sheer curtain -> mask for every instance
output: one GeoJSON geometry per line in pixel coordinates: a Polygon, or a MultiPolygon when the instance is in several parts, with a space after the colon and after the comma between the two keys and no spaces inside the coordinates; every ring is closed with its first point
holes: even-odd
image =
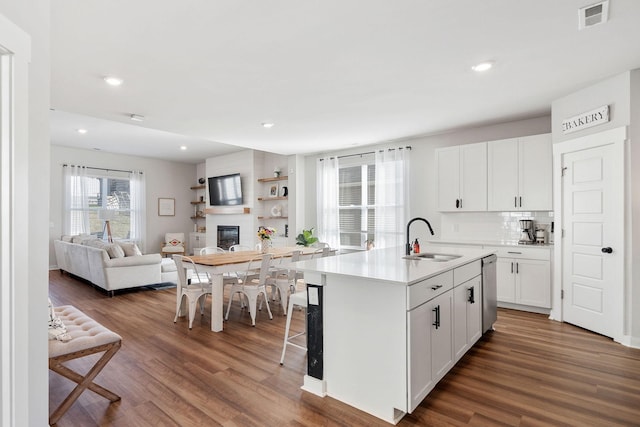
{"type": "Polygon", "coordinates": [[[401,148],[375,151],[375,202],[376,206],[375,233],[375,245],[379,248],[400,246],[404,245],[403,231],[407,220],[406,215],[409,210],[409,194],[407,187],[409,172],[409,148],[401,148]]]}
{"type": "Polygon", "coordinates": [[[63,166],[64,182],[64,209],[68,214],[63,215],[64,220],[63,229],[63,234],[69,235],[86,234],[90,234],[89,215],[88,209],[89,205],[88,196],[89,192],[88,183],[86,178],[87,172],[87,168],[83,166],[71,165],[63,166]]]}
{"type": "Polygon", "coordinates": [[[130,206],[131,212],[130,223],[130,239],[138,244],[141,251],[145,254],[146,230],[146,223],[145,225],[146,211],[145,178],[143,173],[140,171],[131,171],[129,175],[130,185],[130,206]]]}
{"type": "Polygon", "coordinates": [[[331,248],[338,248],[340,244],[339,233],[338,188],[338,181],[339,173],[337,157],[317,159],[317,204],[318,236],[320,241],[328,243],[331,248]]]}

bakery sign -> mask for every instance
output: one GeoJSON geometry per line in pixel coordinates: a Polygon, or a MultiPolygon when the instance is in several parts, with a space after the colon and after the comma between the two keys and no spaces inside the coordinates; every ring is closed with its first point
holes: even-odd
{"type": "Polygon", "coordinates": [[[563,135],[609,122],[609,105],[603,106],[585,113],[566,119],[562,123],[562,129],[563,135]]]}

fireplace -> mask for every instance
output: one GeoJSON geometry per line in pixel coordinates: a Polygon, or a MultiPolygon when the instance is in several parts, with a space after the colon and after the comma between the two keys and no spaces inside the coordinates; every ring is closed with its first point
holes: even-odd
{"type": "Polygon", "coordinates": [[[228,250],[232,245],[239,244],[239,226],[222,226],[218,225],[217,228],[217,246],[226,250],[228,250]]]}

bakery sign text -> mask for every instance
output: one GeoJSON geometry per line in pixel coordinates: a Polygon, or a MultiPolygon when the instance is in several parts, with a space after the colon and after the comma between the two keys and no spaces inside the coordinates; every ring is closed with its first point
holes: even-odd
{"type": "Polygon", "coordinates": [[[562,123],[562,130],[563,134],[571,133],[580,130],[609,122],[609,106],[606,105],[590,111],[564,120],[562,123]]]}

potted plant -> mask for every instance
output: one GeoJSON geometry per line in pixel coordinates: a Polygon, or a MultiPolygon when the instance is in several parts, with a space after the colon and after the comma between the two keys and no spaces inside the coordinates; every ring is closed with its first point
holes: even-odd
{"type": "Polygon", "coordinates": [[[296,240],[296,244],[299,245],[306,247],[310,246],[318,241],[318,238],[313,236],[313,228],[311,228],[307,230],[303,229],[301,233],[297,235],[296,240]]]}

